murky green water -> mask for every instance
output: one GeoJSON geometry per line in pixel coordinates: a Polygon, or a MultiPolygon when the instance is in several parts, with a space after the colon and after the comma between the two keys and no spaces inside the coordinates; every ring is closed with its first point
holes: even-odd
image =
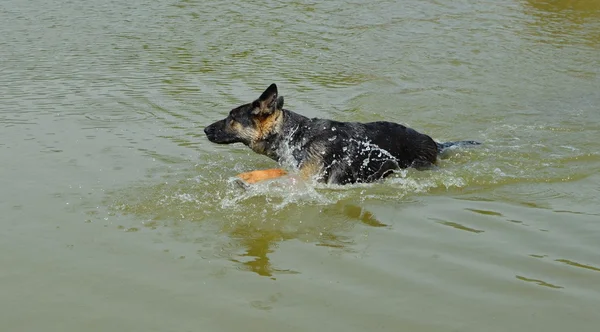
{"type": "Polygon", "coordinates": [[[600,330],[600,151],[600,1],[569,0],[308,2],[124,1],[4,0],[0,5],[0,318],[4,331],[595,331],[600,330]],[[486,143],[480,148],[453,152],[436,171],[404,171],[382,184],[344,187],[261,185],[245,193],[229,181],[237,173],[276,165],[242,146],[218,146],[209,143],[201,130],[236,106],[254,99],[271,82],[277,83],[288,108],[306,115],[356,121],[389,120],[405,123],[440,140],[475,139],[486,143]]]}

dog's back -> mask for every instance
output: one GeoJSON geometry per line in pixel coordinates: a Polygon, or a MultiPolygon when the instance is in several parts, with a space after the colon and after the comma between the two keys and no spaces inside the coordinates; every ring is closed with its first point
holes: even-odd
{"type": "MultiPolygon", "coordinates": [[[[299,124],[291,142],[294,159],[300,161],[299,168],[304,164],[323,164],[319,177],[324,182],[343,184],[361,182],[371,182],[382,178],[390,174],[394,169],[412,167],[421,168],[430,166],[436,162],[438,150],[436,142],[428,136],[420,133],[415,130],[396,123],[382,121],[366,123],[344,122],[322,119],[306,119],[305,123],[299,124]]],[[[288,114],[293,112],[285,110],[288,114]]]]}

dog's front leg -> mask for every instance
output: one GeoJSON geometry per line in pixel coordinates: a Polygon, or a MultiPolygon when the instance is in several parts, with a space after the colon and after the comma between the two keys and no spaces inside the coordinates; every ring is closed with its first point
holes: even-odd
{"type": "Polygon", "coordinates": [[[285,170],[277,168],[272,169],[258,170],[242,173],[237,175],[237,177],[244,181],[244,182],[248,184],[252,184],[263,181],[278,178],[287,174],[285,170]]]}

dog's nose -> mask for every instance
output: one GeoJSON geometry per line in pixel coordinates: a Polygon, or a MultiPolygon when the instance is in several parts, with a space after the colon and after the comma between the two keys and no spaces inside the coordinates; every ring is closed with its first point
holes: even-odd
{"type": "Polygon", "coordinates": [[[210,130],[210,126],[208,126],[204,128],[204,132],[207,136],[209,134],[210,130]]]}

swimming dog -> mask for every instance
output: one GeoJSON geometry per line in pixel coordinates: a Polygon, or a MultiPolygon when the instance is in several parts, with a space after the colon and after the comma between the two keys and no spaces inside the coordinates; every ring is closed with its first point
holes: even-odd
{"type": "MultiPolygon", "coordinates": [[[[243,143],[257,153],[267,156],[281,164],[291,161],[292,167],[297,169],[304,179],[315,179],[319,182],[334,184],[367,183],[383,179],[399,169],[411,167],[419,169],[428,168],[436,164],[439,154],[446,149],[455,146],[479,145],[477,141],[463,141],[439,143],[427,135],[397,123],[382,121],[365,123],[353,122],[343,122],[325,119],[307,117],[283,108],[284,98],[278,95],[278,90],[276,84],[271,84],[255,101],[233,108],[227,117],[206,127],[204,131],[210,141],[219,144],[243,143]]],[[[282,168],[241,173],[237,176],[249,184],[282,176],[287,173],[282,168]]]]}

